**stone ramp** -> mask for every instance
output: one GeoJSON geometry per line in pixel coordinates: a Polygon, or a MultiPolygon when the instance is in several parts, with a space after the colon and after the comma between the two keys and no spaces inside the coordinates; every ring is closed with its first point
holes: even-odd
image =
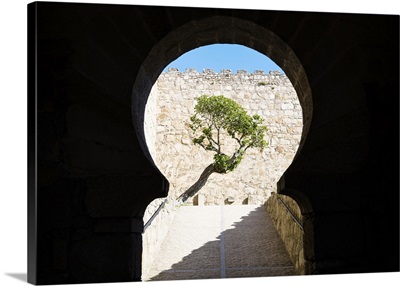
{"type": "Polygon", "coordinates": [[[148,281],[227,278],[240,277],[259,277],[272,276],[295,275],[294,269],[287,252],[264,206],[244,205],[223,206],[190,206],[180,207],[175,216],[174,221],[148,274],[143,280],[148,281]]]}

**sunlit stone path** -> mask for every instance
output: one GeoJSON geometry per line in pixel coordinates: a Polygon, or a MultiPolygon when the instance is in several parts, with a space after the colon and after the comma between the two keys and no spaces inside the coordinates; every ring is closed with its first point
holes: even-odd
{"type": "Polygon", "coordinates": [[[260,277],[284,275],[295,275],[294,268],[290,260],[289,256],[264,207],[257,205],[238,205],[226,206],[185,206],[180,208],[175,216],[174,221],[162,246],[160,251],[155,258],[147,277],[143,277],[144,281],[172,280],[245,277],[260,277]]]}

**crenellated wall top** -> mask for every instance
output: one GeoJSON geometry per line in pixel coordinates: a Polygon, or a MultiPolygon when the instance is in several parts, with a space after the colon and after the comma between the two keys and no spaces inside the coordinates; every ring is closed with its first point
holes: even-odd
{"type": "Polygon", "coordinates": [[[280,85],[284,86],[287,85],[291,85],[290,81],[287,76],[279,71],[270,71],[267,73],[262,70],[256,70],[251,73],[245,70],[237,70],[236,74],[229,69],[223,69],[217,72],[212,69],[204,69],[200,72],[193,68],[188,68],[183,72],[176,68],[170,68],[165,72],[161,73],[159,79],[164,78],[164,79],[173,80],[180,78],[186,81],[189,79],[195,79],[196,81],[211,82],[238,83],[243,83],[263,85],[280,85]]]}
{"type": "Polygon", "coordinates": [[[255,75],[260,75],[281,76],[285,77],[287,76],[279,71],[270,71],[266,73],[262,70],[256,70],[252,73],[247,72],[249,71],[243,70],[239,70],[238,69],[236,73],[231,72],[233,71],[229,69],[223,69],[219,71],[221,72],[217,72],[213,69],[203,69],[200,73],[194,68],[188,68],[184,71],[183,72],[181,71],[177,68],[167,68],[169,69],[165,72],[162,73],[167,74],[171,74],[175,76],[178,74],[187,75],[218,75],[222,76],[231,75],[246,75],[250,76],[255,75]]]}

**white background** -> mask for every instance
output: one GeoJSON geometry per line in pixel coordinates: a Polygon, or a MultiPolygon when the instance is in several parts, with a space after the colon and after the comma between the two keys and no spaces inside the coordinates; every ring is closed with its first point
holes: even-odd
{"type": "MultiPolygon", "coordinates": [[[[32,1],[17,1],[8,0],[1,1],[0,14],[1,28],[0,55],[0,86],[1,90],[0,97],[0,145],[0,195],[0,285],[8,286],[26,284],[27,262],[27,136],[27,47],[27,4],[32,1]]],[[[146,5],[235,8],[277,10],[359,13],[390,14],[400,15],[400,0],[381,0],[377,1],[363,0],[332,1],[286,0],[255,0],[237,1],[205,0],[125,1],[78,1],[87,3],[137,4],[146,5]]],[[[201,285],[205,283],[215,285],[290,285],[338,285],[342,284],[371,285],[399,285],[400,279],[399,273],[388,273],[384,274],[364,274],[294,277],[252,278],[187,281],[157,282],[146,282],[152,285],[201,285]]],[[[132,283],[110,283],[108,284],[90,284],[93,285],[127,285],[132,283]]]]}

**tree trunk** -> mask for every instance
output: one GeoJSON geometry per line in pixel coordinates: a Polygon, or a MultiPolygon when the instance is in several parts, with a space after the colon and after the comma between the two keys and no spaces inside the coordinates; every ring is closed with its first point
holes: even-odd
{"type": "Polygon", "coordinates": [[[194,196],[197,192],[199,192],[201,188],[205,185],[209,177],[212,173],[216,172],[214,165],[214,163],[213,163],[208,166],[205,169],[202,173],[197,181],[188,189],[182,194],[178,197],[177,201],[182,204],[183,203],[189,198],[194,196]]]}

